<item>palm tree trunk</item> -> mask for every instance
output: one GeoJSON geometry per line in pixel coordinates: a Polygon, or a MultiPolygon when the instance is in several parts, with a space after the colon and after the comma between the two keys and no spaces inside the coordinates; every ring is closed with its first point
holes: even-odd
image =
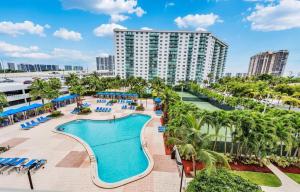
{"type": "Polygon", "coordinates": [[[293,157],[296,157],[298,153],[299,148],[296,148],[296,149],[294,153],[293,157]]]}
{"type": "Polygon", "coordinates": [[[283,154],[283,143],[284,142],[280,141],[280,156],[284,155],[283,154]]]}
{"type": "Polygon", "coordinates": [[[196,177],[196,163],[195,158],[196,157],[192,156],[193,165],[194,177],[196,177]]]}
{"type": "Polygon", "coordinates": [[[225,141],[224,146],[224,152],[226,155],[227,149],[227,129],[228,129],[226,126],[225,131],[225,139],[224,143],[225,141]]]}

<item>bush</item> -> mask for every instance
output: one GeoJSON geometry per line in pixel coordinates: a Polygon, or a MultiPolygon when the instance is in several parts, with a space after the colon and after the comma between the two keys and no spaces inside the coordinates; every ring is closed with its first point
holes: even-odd
{"type": "Polygon", "coordinates": [[[86,114],[87,114],[91,113],[91,109],[88,107],[83,107],[85,108],[81,108],[79,113],[77,114],[83,114],[81,115],[86,114]]]}
{"type": "Polygon", "coordinates": [[[143,105],[142,104],[136,107],[136,111],[144,111],[145,109],[143,105]]]}
{"type": "Polygon", "coordinates": [[[296,166],[299,167],[300,163],[300,159],[296,157],[282,157],[274,155],[272,155],[267,159],[271,162],[280,167],[284,168],[292,166],[296,166]]]}
{"type": "Polygon", "coordinates": [[[64,114],[60,111],[56,111],[58,110],[54,111],[49,115],[49,116],[54,118],[62,116],[64,114]]]}
{"type": "Polygon", "coordinates": [[[202,191],[209,192],[219,192],[217,191],[224,192],[262,192],[262,191],[261,187],[246,180],[239,176],[229,172],[227,170],[223,169],[219,169],[215,172],[213,172],[209,174],[206,170],[197,172],[197,175],[189,184],[186,191],[189,192],[198,192],[202,191]]]}

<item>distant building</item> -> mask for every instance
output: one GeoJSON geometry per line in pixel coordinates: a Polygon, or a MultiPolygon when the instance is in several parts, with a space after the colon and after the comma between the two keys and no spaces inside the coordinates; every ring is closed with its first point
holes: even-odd
{"type": "Polygon", "coordinates": [[[17,67],[19,71],[29,72],[33,72],[50,71],[58,71],[59,69],[58,65],[52,65],[36,64],[26,64],[20,63],[22,64],[18,64],[17,67]]]}
{"type": "Polygon", "coordinates": [[[97,70],[102,70],[102,71],[106,70],[110,72],[113,72],[115,67],[115,57],[112,55],[108,55],[110,56],[96,57],[97,70]]]}
{"type": "Polygon", "coordinates": [[[225,73],[225,75],[223,76],[228,77],[232,77],[232,73],[225,73]]]}
{"type": "Polygon", "coordinates": [[[65,65],[64,68],[65,71],[72,71],[72,68],[74,68],[70,65],[65,65]]]}
{"type": "Polygon", "coordinates": [[[246,73],[236,73],[236,77],[245,77],[249,74],[246,73]]]}
{"type": "Polygon", "coordinates": [[[73,66],[73,70],[76,71],[83,71],[83,67],[81,66],[73,66]]]}
{"type": "Polygon", "coordinates": [[[222,77],[224,72],[226,59],[227,55],[228,45],[216,37],[212,33],[205,31],[166,31],[144,30],[136,30],[114,29],[115,63],[115,74],[123,78],[127,78],[131,76],[138,77],[148,80],[158,77],[164,79],[166,83],[172,85],[177,84],[181,81],[187,81],[192,80],[201,83],[209,78],[214,81],[222,77]]]}
{"type": "Polygon", "coordinates": [[[251,57],[249,65],[248,74],[250,76],[264,74],[270,74],[278,76],[282,76],[286,65],[289,53],[287,50],[282,50],[274,52],[269,51],[261,53],[258,54],[251,57]]]}
{"type": "Polygon", "coordinates": [[[16,69],[15,63],[9,62],[7,64],[8,69],[13,71],[17,70],[16,69]]]}

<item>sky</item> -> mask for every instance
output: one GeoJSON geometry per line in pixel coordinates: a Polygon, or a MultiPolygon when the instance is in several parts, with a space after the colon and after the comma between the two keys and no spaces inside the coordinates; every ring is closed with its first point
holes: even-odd
{"type": "Polygon", "coordinates": [[[300,0],[295,0],[25,0],[0,0],[0,62],[33,63],[68,65],[81,65],[93,71],[96,67],[95,57],[114,53],[113,40],[113,28],[168,30],[207,30],[229,45],[228,58],[226,64],[226,72],[247,72],[250,57],[259,52],[270,50],[288,49],[290,53],[286,69],[286,73],[292,72],[296,73],[300,72],[300,0]]]}

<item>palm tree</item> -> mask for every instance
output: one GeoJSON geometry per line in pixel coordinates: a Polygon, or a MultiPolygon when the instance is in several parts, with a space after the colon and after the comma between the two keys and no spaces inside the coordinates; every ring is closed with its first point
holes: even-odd
{"type": "Polygon", "coordinates": [[[3,112],[4,106],[5,108],[8,104],[6,96],[2,93],[0,93],[0,112],[3,112]]]}
{"type": "Polygon", "coordinates": [[[33,99],[41,98],[43,104],[44,104],[44,100],[47,96],[46,92],[44,91],[46,90],[48,85],[46,81],[42,79],[36,79],[36,81],[35,79],[29,88],[30,90],[29,94],[33,97],[33,99]]]}
{"type": "Polygon", "coordinates": [[[194,114],[188,113],[184,118],[184,123],[181,129],[183,130],[177,135],[168,138],[168,143],[177,145],[180,153],[186,159],[191,159],[193,163],[193,169],[195,177],[196,175],[196,160],[199,160],[203,162],[208,170],[212,170],[218,162],[226,167],[229,167],[228,163],[223,155],[208,149],[210,141],[211,136],[205,133],[202,133],[201,131],[205,122],[203,117],[197,118],[194,114]]]}
{"type": "Polygon", "coordinates": [[[69,86],[78,84],[79,80],[80,80],[79,76],[75,73],[71,73],[66,77],[66,80],[65,84],[69,86]]]}

